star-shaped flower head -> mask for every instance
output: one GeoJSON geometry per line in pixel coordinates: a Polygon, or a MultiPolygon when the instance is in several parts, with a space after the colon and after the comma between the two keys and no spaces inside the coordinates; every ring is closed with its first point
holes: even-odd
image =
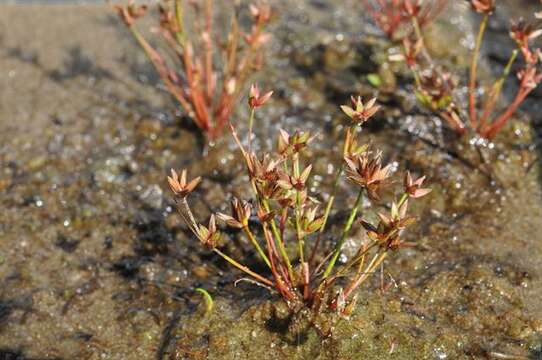
{"type": "Polygon", "coordinates": [[[414,180],[411,175],[409,171],[407,171],[404,180],[404,191],[412,198],[419,198],[424,196],[431,192],[431,189],[427,188],[421,188],[422,185],[426,177],[424,176],[414,180]]]}
{"type": "Polygon", "coordinates": [[[390,175],[391,166],[389,165],[382,167],[380,152],[373,156],[372,152],[367,151],[353,157],[345,157],[347,178],[354,183],[366,189],[370,198],[375,199],[379,198],[378,192],[382,184],[390,175]]]}
{"type": "Polygon", "coordinates": [[[263,106],[271,97],[274,91],[270,91],[262,95],[259,88],[256,84],[252,84],[250,89],[248,101],[250,107],[253,109],[263,106]]]}
{"type": "Polygon", "coordinates": [[[231,216],[226,214],[220,213],[217,214],[217,217],[228,225],[232,227],[241,229],[248,226],[249,219],[251,215],[252,207],[250,203],[246,201],[241,201],[235,197],[231,202],[231,216]]]}
{"type": "Polygon", "coordinates": [[[371,99],[364,104],[360,96],[356,98],[351,96],[352,107],[345,105],[341,106],[342,111],[355,123],[360,125],[368,121],[380,108],[380,106],[376,105],[376,97],[371,99]]]}
{"type": "Polygon", "coordinates": [[[187,172],[185,168],[181,172],[180,178],[175,170],[171,169],[171,176],[168,176],[169,185],[174,194],[180,198],[184,198],[194,190],[201,181],[201,177],[198,177],[190,181],[187,181],[187,172]]]}

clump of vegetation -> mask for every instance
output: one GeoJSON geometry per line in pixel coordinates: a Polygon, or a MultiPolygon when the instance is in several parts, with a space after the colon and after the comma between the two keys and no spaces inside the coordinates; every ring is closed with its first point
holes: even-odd
{"type": "Polygon", "coordinates": [[[393,39],[400,38],[410,31],[413,23],[413,16],[417,27],[421,28],[431,23],[444,10],[448,3],[448,0],[436,0],[421,2],[416,2],[409,0],[363,0],[363,5],[365,9],[379,27],[389,38],[393,39]]]}
{"type": "Polygon", "coordinates": [[[164,42],[167,48],[161,51],[150,44],[136,27],[136,20],[144,16],[148,10],[146,5],[136,5],[130,0],[126,6],[115,6],[117,12],[156,69],[167,90],[202,132],[211,140],[221,135],[224,127],[228,122],[250,75],[260,69],[263,63],[263,48],[271,36],[263,30],[269,22],[271,15],[270,7],[262,3],[250,5],[251,27],[246,33],[241,30],[238,23],[236,6],[227,6],[232,13],[229,32],[216,28],[214,19],[215,1],[211,0],[185,2],[181,0],[161,1],[158,6],[159,20],[158,26],[152,29],[164,42]],[[189,23],[184,19],[191,19],[189,23]]]}
{"type": "MultiPolygon", "coordinates": [[[[448,124],[451,128],[461,135],[467,132],[468,128],[482,138],[493,139],[518,109],[530,92],[536,88],[542,79],[540,65],[542,58],[540,49],[531,47],[531,41],[542,34],[542,32],[523,20],[513,21],[510,30],[510,35],[517,45],[517,49],[511,52],[509,59],[500,76],[489,86],[478,86],[478,60],[488,21],[495,8],[495,0],[467,0],[473,10],[482,16],[471,59],[468,86],[468,106],[462,106],[464,102],[459,99],[457,83],[451,73],[436,64],[425,45],[422,29],[443,9],[446,1],[431,1],[397,0],[385,1],[377,1],[382,11],[374,10],[370,12],[377,25],[382,29],[391,40],[402,42],[402,53],[391,59],[404,61],[412,72],[416,85],[416,95],[420,103],[429,109],[438,113],[448,124]],[[515,72],[520,83],[513,100],[504,106],[501,97],[504,84],[509,75],[520,53],[523,61],[515,72]],[[398,28],[403,30],[398,37],[398,28]]],[[[366,0],[364,5],[370,9],[375,9],[373,1],[366,0]]]]}
{"type": "Polygon", "coordinates": [[[394,175],[390,165],[383,165],[381,152],[367,144],[359,145],[356,131],[380,109],[375,98],[363,103],[361,98],[352,98],[352,105],[341,108],[350,119],[350,125],[346,131],[343,152],[344,161],[336,173],[331,194],[324,205],[315,198],[320,195],[309,192],[313,159],[307,156],[307,149],[316,136],[302,130],[291,133],[280,130],[275,151],[258,155],[252,150],[252,125],[255,110],[269,99],[272,93],[260,94],[254,86],[248,99],[251,110],[248,139],[245,146],[232,125],[232,134],[242,154],[255,198],[253,202],[246,199],[232,199],[230,214],[220,213],[211,215],[208,225],[201,224],[194,217],[186,199],[202,179],[187,180],[186,169],[178,173],[172,170],[168,180],[182,218],[201,244],[214,252],[247,276],[249,280],[279,294],[293,311],[309,308],[317,312],[328,309],[348,315],[356,301],[356,290],[379,269],[389,254],[413,244],[405,241],[402,236],[404,230],[414,223],[414,218],[408,214],[409,199],[420,198],[431,191],[422,187],[425,177],[414,179],[409,172],[405,174],[401,191],[397,198],[386,205],[381,202],[382,188],[392,186],[394,175]],[[258,273],[221,251],[221,235],[217,220],[244,233],[268,273],[258,273]],[[349,214],[339,234],[334,234],[326,227],[340,181],[345,179],[351,183],[357,193],[355,201],[349,205],[349,214]],[[356,254],[338,265],[339,256],[354,224],[361,224],[366,230],[365,235],[356,239],[358,248],[356,254]],[[334,248],[326,252],[321,240],[336,235],[334,248]],[[372,216],[363,208],[364,198],[371,202],[372,216]],[[385,211],[374,211],[380,203],[385,211]]]}

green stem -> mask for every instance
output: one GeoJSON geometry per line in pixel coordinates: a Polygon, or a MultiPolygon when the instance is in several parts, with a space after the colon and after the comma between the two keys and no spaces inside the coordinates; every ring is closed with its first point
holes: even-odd
{"type": "MultiPolygon", "coordinates": [[[[328,200],[324,216],[324,220],[321,228],[320,229],[320,233],[324,232],[327,222],[329,214],[333,205],[335,199],[339,181],[344,169],[344,162],[342,161],[337,169],[332,185],[332,189],[330,197],[328,200]]],[[[356,129],[356,125],[352,125],[349,130],[352,134],[353,137],[356,129]]],[[[343,147],[343,156],[346,156],[346,148],[348,145],[345,140],[343,147]]]]}
{"type": "Polygon", "coordinates": [[[470,68],[469,95],[469,114],[472,128],[475,129],[478,127],[478,123],[476,111],[476,83],[477,73],[478,59],[483,38],[484,33],[488,22],[489,16],[488,14],[485,14],[480,25],[478,33],[476,40],[475,47],[472,56],[470,68]]]}
{"type": "Polygon", "coordinates": [[[480,129],[484,128],[486,124],[488,119],[494,108],[496,103],[500,96],[504,82],[508,76],[510,72],[512,66],[516,59],[518,54],[518,50],[516,48],[512,53],[507,64],[504,69],[502,74],[495,82],[491,88],[485,105],[484,106],[484,111],[480,119],[480,129]]]}
{"type": "Polygon", "coordinates": [[[364,188],[360,188],[359,192],[354,205],[350,213],[350,215],[344,227],[341,237],[336,245],[333,256],[332,257],[323,275],[324,279],[328,277],[332,270],[340,254],[342,247],[356,217],[358,210],[363,198],[364,188]]]}
{"type": "Polygon", "coordinates": [[[251,153],[252,147],[253,124],[255,115],[255,110],[256,109],[252,108],[251,109],[249,120],[249,124],[248,141],[248,147],[249,153],[251,153]]]}
{"type": "Polygon", "coordinates": [[[271,268],[271,264],[268,258],[263,250],[255,238],[250,229],[247,225],[246,227],[245,225],[244,230],[245,233],[256,249],[260,256],[268,266],[270,268],[271,268]]]}
{"type": "Polygon", "coordinates": [[[415,16],[411,18],[412,23],[417,39],[421,41],[422,47],[422,53],[425,59],[428,63],[432,65],[434,63],[433,62],[425,46],[425,41],[417,18],[415,16]]]}
{"type": "Polygon", "coordinates": [[[346,298],[369,277],[379,265],[383,262],[387,255],[386,250],[380,254],[378,252],[373,258],[370,263],[367,267],[365,272],[348,286],[344,293],[345,298],[346,298]]]}
{"type": "Polygon", "coordinates": [[[229,263],[233,266],[249,275],[259,282],[270,287],[273,287],[273,283],[269,280],[265,278],[251,270],[247,267],[239,263],[216,248],[212,250],[223,258],[229,263]]]}
{"type": "MultiPolygon", "coordinates": [[[[300,262],[303,264],[304,262],[304,241],[301,228],[301,199],[299,190],[296,189],[296,200],[295,217],[296,235],[298,243],[298,249],[300,262]]],[[[300,177],[299,160],[299,154],[294,154],[293,165],[293,172],[296,179],[300,177]]]]}
{"type": "Polygon", "coordinates": [[[422,89],[422,86],[419,74],[418,73],[414,68],[410,68],[411,71],[413,75],[417,89],[422,89]]]}
{"type": "Polygon", "coordinates": [[[365,248],[363,250],[361,253],[359,253],[346,264],[338,270],[334,276],[338,277],[341,276],[347,272],[350,268],[354,266],[366,256],[374,247],[379,245],[379,243],[375,241],[372,244],[365,248]]]}
{"type": "Polygon", "coordinates": [[[184,24],[182,14],[182,0],[175,0],[175,14],[178,28],[179,28],[176,34],[177,40],[180,45],[183,46],[185,45],[186,35],[184,29],[184,24]]]}
{"type": "MultiPolygon", "coordinates": [[[[286,264],[291,281],[294,281],[294,276],[293,269],[285,248],[284,243],[281,237],[275,221],[273,218],[270,222],[271,222],[271,227],[273,234],[274,238],[275,238],[279,248],[282,257],[286,264]]],[[[262,198],[261,201],[264,208],[267,212],[271,211],[269,204],[267,200],[262,198]]]]}
{"type": "Polygon", "coordinates": [[[404,193],[401,197],[399,202],[398,204],[398,208],[400,208],[408,198],[409,196],[409,194],[408,193],[404,193]]]}

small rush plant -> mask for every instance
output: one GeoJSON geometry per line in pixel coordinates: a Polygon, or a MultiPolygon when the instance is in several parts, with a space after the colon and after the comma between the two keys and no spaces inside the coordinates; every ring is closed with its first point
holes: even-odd
{"type": "Polygon", "coordinates": [[[263,31],[271,17],[270,7],[262,3],[252,4],[249,8],[252,25],[248,31],[244,32],[240,29],[237,18],[237,7],[233,5],[228,6],[232,13],[229,32],[216,28],[214,19],[215,1],[211,0],[193,1],[174,0],[170,1],[162,0],[158,4],[159,21],[157,26],[152,29],[163,41],[165,48],[161,51],[146,40],[136,25],[136,20],[144,16],[148,9],[146,5],[137,5],[131,0],[124,6],[115,6],[116,11],[123,22],[129,29],[158,73],[167,90],[210,141],[220,136],[228,122],[250,75],[260,69],[263,63],[263,48],[270,38],[270,34],[263,31]],[[191,19],[189,23],[184,19],[191,19]]]}
{"type": "MultiPolygon", "coordinates": [[[[422,30],[423,26],[427,26],[443,9],[448,1],[400,0],[364,0],[365,5],[375,22],[390,40],[399,42],[402,46],[402,53],[391,55],[391,60],[404,61],[412,73],[415,81],[415,93],[418,100],[424,107],[436,113],[456,132],[462,136],[469,130],[481,138],[492,140],[512,117],[526,98],[539,84],[542,79],[541,65],[542,55],[540,49],[532,46],[532,41],[542,34],[542,30],[538,30],[532,25],[523,20],[512,21],[509,33],[516,45],[501,73],[492,83],[485,86],[479,84],[478,73],[478,61],[485,33],[490,16],[494,13],[496,0],[466,0],[472,10],[482,16],[471,55],[468,84],[468,101],[460,101],[458,94],[458,87],[453,75],[435,62],[427,48],[422,30]],[[522,57],[522,63],[515,70],[518,81],[517,90],[512,100],[506,104],[502,97],[503,85],[509,77],[518,57],[522,57]]],[[[542,15],[537,12],[536,17],[542,15]]]]}
{"type": "Polygon", "coordinates": [[[364,199],[368,199],[373,211],[381,200],[381,189],[392,184],[393,173],[389,165],[382,165],[382,153],[367,145],[358,145],[357,130],[377,112],[379,107],[373,98],[364,104],[361,98],[352,98],[352,106],[341,106],[351,122],[346,132],[343,149],[343,161],[334,175],[332,191],[325,203],[318,201],[309,191],[313,159],[307,156],[307,148],[316,137],[307,132],[297,131],[291,134],[280,130],[276,147],[272,153],[256,154],[252,149],[252,124],[255,112],[272,94],[261,94],[253,86],[249,98],[250,114],[248,139],[244,146],[233,125],[231,131],[244,160],[254,200],[232,198],[230,214],[218,213],[211,215],[207,225],[197,222],[190,208],[187,198],[200,182],[200,177],[188,181],[186,169],[179,172],[172,170],[168,180],[180,214],[191,231],[204,247],[211,250],[247,276],[249,280],[279,294],[293,311],[309,308],[317,312],[327,309],[349,315],[355,303],[357,289],[381,267],[389,254],[414,244],[403,240],[402,232],[416,220],[408,214],[408,200],[426,195],[430,190],[422,187],[425,176],[415,179],[407,171],[397,198],[381,208],[387,210],[369,216],[363,207],[364,199]],[[218,225],[219,221],[242,232],[267,271],[259,273],[221,251],[221,233],[218,225]],[[348,215],[338,233],[331,232],[327,226],[340,180],[351,183],[358,195],[349,206],[348,215]],[[355,236],[357,252],[345,261],[337,261],[355,223],[364,226],[366,235],[355,236]],[[325,247],[321,238],[334,238],[333,247],[325,247]]]}

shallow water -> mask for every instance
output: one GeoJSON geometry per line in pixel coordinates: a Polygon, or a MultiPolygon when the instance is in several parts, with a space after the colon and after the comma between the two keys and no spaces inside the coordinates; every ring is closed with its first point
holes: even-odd
{"type": "MultiPolygon", "coordinates": [[[[266,291],[248,285],[232,286],[239,275],[205,251],[187,234],[174,210],[163,176],[170,167],[185,167],[207,178],[195,195],[196,215],[202,219],[225,205],[226,193],[244,194],[246,185],[235,163],[237,156],[229,139],[219,142],[202,162],[199,139],[174,116],[174,104],[156,87],[159,81],[124,29],[105,6],[35,6],[3,5],[0,14],[0,171],[0,357],[82,359],[212,358],[217,359],[298,358],[381,359],[542,358],[541,266],[542,262],[542,201],[538,144],[540,119],[535,93],[524,113],[500,137],[494,150],[483,149],[495,177],[494,182],[468,165],[479,161],[477,153],[468,143],[456,145],[455,154],[427,144],[446,140],[438,134],[438,122],[415,108],[403,75],[394,77],[380,65],[388,45],[364,20],[354,0],[343,3],[319,1],[274,1],[282,16],[273,24],[276,38],[271,47],[268,70],[258,79],[275,87],[275,100],[261,112],[257,129],[262,139],[271,139],[278,127],[310,129],[321,133],[314,148],[324,188],[330,183],[328,163],[337,164],[329,149],[338,145],[344,120],[337,108],[351,93],[374,94],[365,76],[376,71],[388,77],[392,91],[382,93],[383,115],[364,135],[384,150],[387,160],[428,175],[434,193],[417,206],[421,224],[407,235],[420,246],[391,257],[385,268],[398,284],[385,294],[376,291],[378,284],[362,291],[360,303],[351,320],[337,323],[332,337],[323,339],[312,329],[294,329],[266,291]],[[203,317],[195,287],[206,287],[215,297],[216,308],[210,317],[203,317]]],[[[431,45],[436,52],[459,68],[465,64],[465,49],[445,46],[438,34],[461,40],[472,25],[461,6],[437,26],[431,45]]],[[[500,55],[508,47],[504,40],[486,50],[485,72],[499,66],[500,55]]],[[[490,27],[496,41],[504,38],[499,21],[490,27]]],[[[233,236],[227,251],[245,258],[233,236]]],[[[339,202],[351,201],[351,190],[345,183],[339,202]]],[[[271,146],[270,140],[257,146],[271,146]]]]}

